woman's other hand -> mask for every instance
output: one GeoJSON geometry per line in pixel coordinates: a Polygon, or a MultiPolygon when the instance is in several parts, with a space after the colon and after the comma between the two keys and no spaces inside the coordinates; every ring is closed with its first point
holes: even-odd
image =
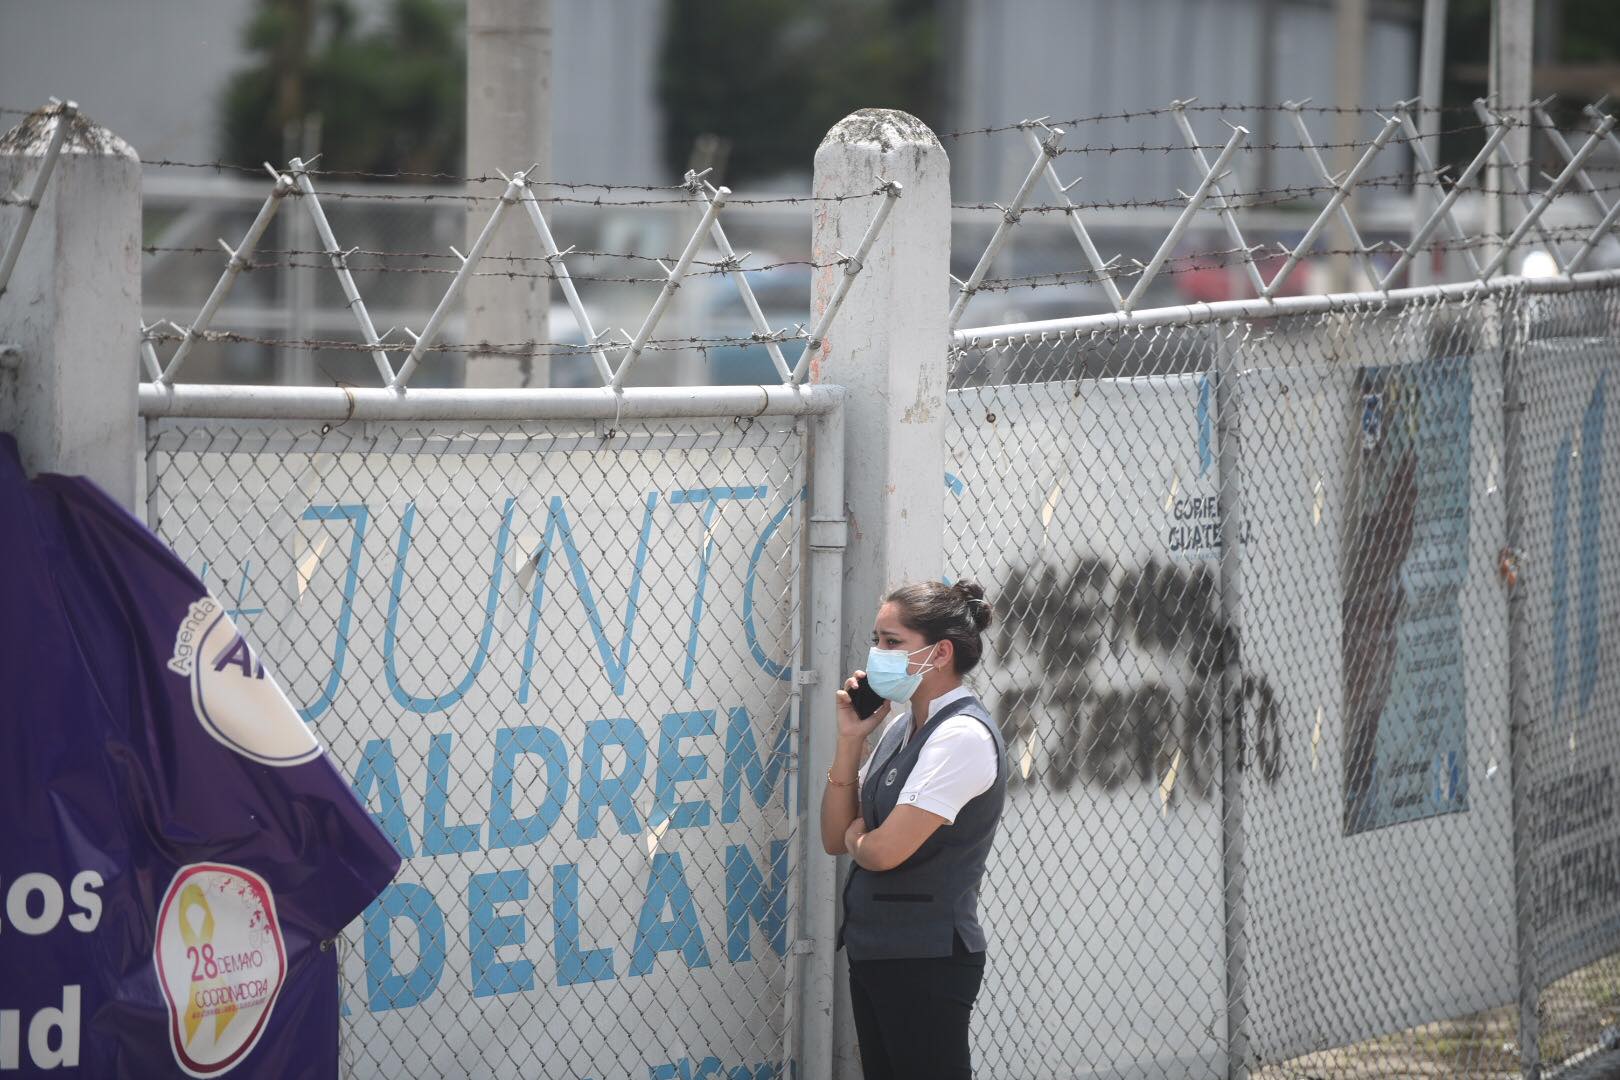
{"type": "Polygon", "coordinates": [[[849,853],[854,854],[856,841],[867,831],[863,817],[857,815],[846,829],[844,837],[844,850],[849,853]]]}

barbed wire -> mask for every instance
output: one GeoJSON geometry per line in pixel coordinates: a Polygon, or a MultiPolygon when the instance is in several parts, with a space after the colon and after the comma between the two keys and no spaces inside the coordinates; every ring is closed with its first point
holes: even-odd
{"type": "MultiPolygon", "coordinates": [[[[669,264],[678,261],[679,255],[655,255],[597,250],[567,249],[558,256],[482,255],[481,261],[548,264],[560,257],[618,259],[648,263],[669,264]]],[[[735,269],[754,272],[792,266],[803,266],[814,269],[843,265],[837,261],[821,263],[806,259],[787,259],[757,266],[738,265],[737,260],[693,258],[692,264],[711,268],[720,273],[728,273],[735,269]]],[[[397,251],[350,248],[339,253],[346,259],[358,255],[372,258],[453,260],[460,261],[461,257],[453,252],[423,251],[397,251]]],[[[142,246],[142,252],[149,254],[193,254],[222,255],[218,246],[167,246],[154,244],[142,246]]],[[[253,255],[284,256],[315,256],[329,259],[332,253],[323,249],[277,248],[258,248],[253,255]]]]}
{"type": "MultiPolygon", "coordinates": [[[[1170,153],[1189,150],[1220,151],[1225,149],[1225,143],[1182,143],[1135,144],[1097,143],[1075,146],[1060,146],[1056,151],[1056,156],[1096,154],[1111,155],[1121,153],[1170,153]]],[[[1347,149],[1364,150],[1373,144],[1372,137],[1353,141],[1244,143],[1237,148],[1239,152],[1250,153],[1262,152],[1347,149]]],[[[1488,131],[1494,126],[1476,123],[1438,130],[1432,133],[1433,137],[1488,131]]],[[[1431,136],[1420,133],[1417,137],[1401,134],[1395,135],[1386,140],[1386,145],[1407,145],[1428,140],[1431,136]]],[[[1567,129],[1582,134],[1591,134],[1586,128],[1567,129]]]]}
{"type": "MultiPolygon", "coordinates": [[[[318,192],[320,199],[366,202],[440,202],[449,201],[495,203],[503,196],[470,194],[465,192],[423,192],[403,193],[342,191],[334,189],[318,192]]],[[[1036,204],[1023,207],[1021,212],[1048,213],[1090,209],[1131,209],[1181,206],[1185,199],[1164,198],[1155,200],[1086,201],[1067,205],[1036,204]]],[[[685,205],[683,199],[610,199],[599,197],[536,195],[537,202],[611,208],[658,207],[668,209],[685,205]]],[[[729,197],[726,206],[818,204],[857,201],[878,197],[882,192],[870,191],[830,196],[729,197]]],[[[1288,201],[1294,198],[1338,190],[1335,184],[1322,183],[1224,193],[1227,200],[1255,200],[1288,201]]],[[[1411,185],[1413,172],[1409,170],[1358,181],[1356,188],[1411,185]]],[[[952,203],[953,209],[994,210],[1005,212],[1005,208],[995,203],[952,203]]],[[[1515,195],[1519,192],[1470,186],[1476,192],[1515,195]]],[[[1158,147],[1150,146],[1141,149],[1157,151],[1188,150],[1187,145],[1158,147]]],[[[1316,144],[1316,149],[1329,149],[1342,144],[1316,144]]],[[[288,193],[289,198],[303,197],[296,190],[288,193]]],[[[1367,143],[1345,144],[1364,148],[1367,143]]],[[[1442,174],[1442,186],[1447,178],[1442,174]]]]}
{"type": "MultiPolygon", "coordinates": [[[[307,167],[304,172],[313,177],[348,179],[397,180],[405,179],[455,183],[507,183],[510,177],[497,174],[465,175],[441,172],[423,172],[402,170],[386,171],[370,171],[354,169],[326,169],[307,167]]],[[[687,190],[686,184],[639,184],[574,181],[529,178],[528,182],[536,186],[558,187],[573,190],[623,190],[679,192],[687,190]]],[[[264,165],[251,166],[219,160],[197,162],[169,159],[143,160],[142,166],[198,169],[220,172],[236,172],[246,175],[265,176],[264,165]]]]}
{"type": "MultiPolygon", "coordinates": [[[[1308,197],[1336,192],[1339,185],[1325,182],[1233,191],[1223,189],[1222,196],[1234,208],[1254,209],[1288,204],[1308,197]]],[[[1064,214],[1076,211],[1101,210],[1179,209],[1185,206],[1186,196],[1178,193],[1175,197],[1085,200],[1062,204],[1028,204],[1018,209],[1018,214],[1064,214]]],[[[478,196],[461,193],[388,193],[328,191],[320,193],[320,198],[363,202],[498,201],[500,196],[478,196]]],[[[538,196],[540,202],[577,204],[608,208],[651,207],[672,208],[682,204],[673,200],[610,200],[587,198],[538,196]]],[[[870,199],[882,193],[870,192],[850,195],[804,197],[790,196],[756,199],[730,198],[726,205],[792,204],[870,199]]],[[[1385,188],[1412,190],[1416,182],[1414,169],[1362,178],[1354,186],[1354,190],[1385,188]]],[[[1521,196],[1520,190],[1471,182],[1466,191],[1479,195],[1521,196]]],[[[1009,212],[1004,205],[994,202],[952,203],[953,210],[1009,212]]],[[[1563,193],[1572,197],[1586,193],[1620,191],[1620,182],[1577,189],[1571,187],[1563,193]]],[[[594,257],[639,258],[629,253],[595,252],[594,257]]],[[[1442,170],[1439,178],[1441,190],[1451,190],[1451,178],[1442,170]]],[[[1213,198],[1205,208],[1213,212],[1219,208],[1213,198]]],[[[1620,171],[1620,167],[1595,171],[1620,171]]]]}
{"type": "MultiPolygon", "coordinates": [[[[331,270],[330,261],[303,261],[291,258],[266,260],[248,258],[243,260],[241,271],[247,273],[257,270],[297,269],[310,270],[331,270]]],[[[669,279],[665,276],[584,274],[571,272],[567,277],[574,282],[601,284],[641,284],[662,285],[669,279]]],[[[457,268],[412,266],[383,266],[363,267],[347,266],[354,273],[454,276],[461,272],[457,268]]],[[[561,274],[512,270],[473,270],[468,273],[468,277],[519,280],[559,280],[561,274]]],[[[707,270],[687,273],[683,280],[729,274],[729,270],[707,270]]]]}
{"type": "MultiPolygon", "coordinates": [[[[527,181],[531,186],[604,192],[668,192],[669,198],[633,200],[547,194],[534,194],[537,202],[612,207],[672,207],[687,204],[691,189],[685,184],[654,185],[536,179],[527,181]]],[[[429,201],[498,202],[503,196],[459,191],[394,193],[332,189],[317,192],[318,198],[369,201],[429,201]]],[[[395,179],[414,177],[433,178],[456,183],[508,182],[509,178],[496,175],[463,177],[451,174],[398,172],[386,173],[355,170],[322,170],[311,168],[304,171],[312,177],[395,179]]],[[[879,190],[833,195],[729,196],[726,206],[751,205],[838,203],[874,198],[885,193],[879,190]]],[[[265,168],[221,161],[191,162],[168,159],[141,162],[146,166],[202,169],[265,177],[265,168]]],[[[288,197],[300,197],[302,193],[295,190],[288,193],[288,197]]]]}
{"type": "MultiPolygon", "coordinates": [[[[265,255],[276,256],[276,251],[255,252],[243,258],[241,269],[245,274],[256,270],[285,269],[331,270],[331,254],[320,250],[288,251],[279,253],[287,257],[261,258],[265,255]],[[315,257],[309,261],[298,259],[299,255],[315,257]]],[[[816,268],[839,266],[840,262],[818,263],[807,260],[784,260],[757,266],[735,265],[722,261],[703,261],[709,269],[688,271],[682,279],[726,276],[734,272],[756,273],[797,266],[816,268]]],[[[345,268],[355,273],[453,275],[460,273],[460,267],[376,265],[354,265],[347,260],[360,252],[353,249],[340,253],[345,268]]],[[[569,271],[565,277],[575,282],[663,285],[669,275],[608,275],[569,271]]],[[[553,270],[534,272],[506,268],[502,270],[472,270],[469,276],[518,280],[525,279],[555,281],[565,276],[553,270]]],[[[199,256],[208,255],[219,257],[224,253],[218,248],[146,246],[143,251],[150,253],[180,253],[199,256]]],[[[545,262],[545,258],[485,256],[480,261],[500,259],[545,262]]],[[[411,253],[436,258],[456,258],[435,253],[411,253]]],[[[653,257],[612,255],[656,262],[653,257]]]]}
{"type": "MultiPolygon", "coordinates": [[[[275,338],[234,331],[209,329],[192,334],[193,340],[212,343],[254,344],[289,350],[318,351],[408,353],[415,347],[414,343],[383,340],[375,344],[341,339],[294,338],[275,338]]],[[[599,343],[535,341],[513,343],[463,343],[439,342],[426,347],[425,352],[495,354],[519,357],[588,355],[599,348],[612,352],[622,351],[628,343],[617,341],[599,343]]],[[[699,336],[649,339],[644,348],[648,352],[673,352],[751,346],[771,341],[782,342],[804,340],[807,332],[799,327],[769,335],[699,336]]],[[[155,343],[178,342],[187,336],[181,329],[159,323],[146,331],[145,340],[155,343]]]]}
{"type": "MultiPolygon", "coordinates": [[[[1217,103],[1203,104],[1190,102],[1109,113],[1099,113],[1057,120],[1046,117],[1040,118],[1050,127],[1068,127],[1113,121],[1126,121],[1170,115],[1178,112],[1199,113],[1226,112],[1306,112],[1320,114],[1348,114],[1384,117],[1394,111],[1392,107],[1370,106],[1342,106],[1282,103],[1270,104],[1217,103]]],[[[1011,123],[941,133],[940,138],[958,138],[1023,130],[1033,122],[1027,119],[1011,123]]],[[[1474,113],[1472,103],[1464,105],[1410,105],[1407,111],[1413,113],[1474,113]]],[[[1497,112],[1525,112],[1539,102],[1509,106],[1492,105],[1497,112]]]]}
{"type": "MultiPolygon", "coordinates": [[[[1285,246],[1249,245],[1187,252],[1167,258],[1155,276],[1160,279],[1241,265],[1240,258],[1251,258],[1262,267],[1281,262],[1291,253],[1285,246]]],[[[1106,278],[1124,282],[1140,276],[1147,268],[1134,259],[1128,264],[1112,265],[1100,271],[1094,268],[987,279],[978,285],[975,292],[1006,292],[1097,283],[1106,278]]],[[[306,351],[405,352],[413,347],[412,343],[383,341],[376,345],[354,340],[268,337],[238,331],[206,330],[193,336],[200,342],[243,343],[306,351]]],[[[576,342],[533,341],[512,343],[439,343],[429,348],[430,352],[499,354],[513,356],[584,356],[601,347],[614,352],[625,347],[625,342],[602,342],[600,346],[576,342]]],[[[802,323],[769,334],[693,336],[651,339],[647,346],[648,351],[699,351],[805,339],[802,323]]],[[[1508,233],[1481,233],[1462,240],[1431,239],[1414,251],[1479,249],[1502,242],[1508,233]]],[[[1305,253],[1312,258],[1372,255],[1398,256],[1409,249],[1393,241],[1384,241],[1362,249],[1316,248],[1305,253]]],[[[1553,241],[1585,239],[1590,230],[1577,226],[1547,227],[1546,238],[1553,241]]],[[[160,322],[145,335],[152,343],[180,341],[185,334],[171,324],[166,328],[160,322]]],[[[402,272],[454,273],[442,268],[396,268],[402,272]]],[[[324,264],[310,262],[309,268],[324,268],[324,264]]],[[[488,276],[509,276],[498,271],[488,276]]]]}
{"type": "MultiPolygon", "coordinates": [[[[300,261],[295,259],[269,260],[251,258],[243,260],[242,273],[260,270],[298,269],[317,270],[331,270],[330,262],[300,261]]],[[[441,267],[398,266],[360,267],[348,266],[353,273],[436,275],[453,276],[459,273],[458,269],[441,267]]],[[[569,278],[576,282],[588,282],[596,284],[663,284],[667,278],[644,275],[597,275],[570,273],[569,278]]],[[[560,275],[512,270],[473,270],[466,276],[477,278],[497,278],[513,280],[557,280],[560,275]]],[[[715,272],[688,273],[687,278],[705,276],[715,272]]]]}
{"type": "MultiPolygon", "coordinates": [[[[304,171],[313,177],[394,181],[405,179],[459,184],[506,183],[509,177],[498,174],[467,175],[403,170],[375,171],[352,169],[323,169],[311,167],[304,171]]],[[[1138,153],[1169,153],[1194,149],[1218,152],[1224,143],[1182,143],[1096,143],[1058,148],[1058,155],[1138,153]]],[[[653,184],[616,183],[529,178],[530,185],[575,191],[588,190],[683,193],[690,190],[685,183],[653,184]]],[[[1242,152],[1348,149],[1365,149],[1373,140],[1369,138],[1336,142],[1275,142],[1240,146],[1242,152]]],[[[262,176],[265,168],[218,160],[198,162],[169,159],[142,161],[144,166],[184,168],[262,176]]],[[[1389,144],[1405,144],[1433,137],[1488,131],[1492,126],[1476,122],[1416,136],[1398,134],[1385,141],[1389,144]]],[[[1154,116],[1175,112],[1171,107],[1045,123],[1052,127],[1092,120],[1154,116]]],[[[746,200],[757,202],[795,202],[840,201],[855,197],[870,197],[870,192],[854,196],[782,196],[746,200]]],[[[500,196],[449,192],[412,194],[410,198],[439,197],[494,200],[500,196]]],[[[1303,111],[1357,113],[1384,115],[1380,110],[1306,106],[1303,111]]],[[[1022,130],[1032,123],[1027,122],[965,132],[947,133],[946,138],[982,132],[1022,130]]],[[[1232,106],[1191,106],[1185,107],[1188,112],[1224,110],[1232,106]]],[[[382,197],[375,192],[345,193],[353,197],[382,197]]],[[[1470,106],[1445,107],[1444,112],[1472,111],[1470,106]]],[[[1290,110],[1280,106],[1243,106],[1251,109],[1290,110]]],[[[614,200],[613,205],[645,205],[614,200]]],[[[1410,111],[1443,111],[1426,107],[1410,111]]],[[[1585,128],[1569,129],[1586,133],[1585,128]]],[[[733,196],[731,203],[743,201],[733,196]]],[[[559,197],[548,201],[566,201],[559,197]]],[[[662,206],[662,200],[650,201],[662,206]]]]}
{"type": "MultiPolygon", "coordinates": [[[[1324,182],[1244,191],[1222,191],[1227,204],[1234,209],[1250,209],[1287,204],[1307,196],[1336,192],[1340,185],[1324,182]]],[[[1180,209],[1186,205],[1186,195],[1179,195],[1175,198],[1167,198],[1081,201],[1070,204],[1034,204],[1021,207],[1017,214],[1066,214],[1074,211],[1124,209],[1180,209]]],[[[1409,190],[1413,187],[1412,173],[1402,172],[1363,178],[1355,184],[1353,190],[1388,187],[1409,190]]],[[[1470,183],[1465,191],[1475,194],[1517,197],[1521,194],[1517,189],[1470,183]]],[[[954,210],[996,211],[999,215],[1009,213],[1005,206],[992,202],[952,203],[954,210]]],[[[1571,198],[1594,192],[1620,191],[1620,182],[1580,189],[1568,188],[1562,194],[1571,198]]],[[[1212,195],[1203,208],[1211,213],[1219,210],[1218,200],[1212,195]]],[[[1441,176],[1441,187],[1447,190],[1446,177],[1441,176]]]]}
{"type": "MultiPolygon", "coordinates": [[[[1224,269],[1242,264],[1245,253],[1261,266],[1284,261],[1291,252],[1290,248],[1257,244],[1184,253],[1167,258],[1155,278],[1162,278],[1208,270],[1224,269]]],[[[1133,259],[1130,263],[1112,266],[1100,271],[1094,268],[984,279],[974,291],[1002,292],[1079,284],[1095,284],[1106,278],[1121,281],[1140,276],[1146,267],[1133,259]]],[[[1463,240],[1432,238],[1415,248],[1388,239],[1362,248],[1313,248],[1303,253],[1308,257],[1400,255],[1408,251],[1461,250],[1493,246],[1509,238],[1507,233],[1480,233],[1463,240]]],[[[1577,226],[1558,226],[1545,228],[1547,238],[1554,241],[1585,239],[1591,229],[1577,226]]]]}
{"type": "MultiPolygon", "coordinates": [[[[1121,280],[1139,275],[1141,267],[1137,264],[1111,267],[1105,271],[1087,269],[985,279],[975,291],[1005,291],[1081,283],[1095,283],[1106,277],[1121,280]]],[[[1248,252],[1258,263],[1280,260],[1290,252],[1288,246],[1256,244],[1245,247],[1220,248],[1187,253],[1167,258],[1160,276],[1228,266],[1230,262],[1200,265],[1208,259],[1227,259],[1248,252]]],[[[243,262],[242,272],[272,269],[330,270],[329,253],[318,250],[284,249],[259,252],[243,262]],[[314,261],[300,261],[297,256],[312,256],[314,261]],[[260,259],[257,255],[287,257],[260,259]]],[[[1436,234],[1414,251],[1463,250],[1494,245],[1505,240],[1509,234],[1486,232],[1459,241],[1436,234]]],[[[1408,248],[1392,240],[1383,240],[1361,249],[1312,249],[1306,253],[1312,256],[1398,254],[1408,248]]],[[[359,267],[344,264],[355,273],[456,275],[460,267],[383,266],[359,267]]],[[[668,279],[664,276],[602,275],[570,273],[571,280],[601,283],[661,285],[668,279]]],[[[514,270],[472,271],[474,277],[541,280],[557,280],[560,275],[546,272],[529,272],[514,270]]],[[[1543,226],[1542,233],[1551,240],[1581,240],[1590,234],[1589,226],[1543,226]]],[[[828,267],[839,265],[835,262],[819,264],[806,260],[786,260],[757,267],[742,267],[743,272],[767,271],[787,266],[828,267]]],[[[219,256],[219,249],[206,247],[164,248],[149,245],[142,250],[219,256]]],[[[688,272],[687,277],[722,276],[733,272],[728,265],[709,262],[710,270],[688,272]]],[[[375,254],[443,258],[456,257],[434,252],[382,253],[375,254]]],[[[484,260],[546,261],[529,257],[485,255],[484,260]]],[[[629,256],[656,262],[653,256],[629,256]]],[[[352,250],[344,253],[345,257],[362,253],[352,250]]]]}
{"type": "MultiPolygon", "coordinates": [[[[191,335],[200,342],[251,344],[286,350],[402,353],[415,347],[410,343],[384,340],[376,344],[342,339],[272,337],[227,330],[207,330],[191,335]]],[[[535,341],[508,343],[436,343],[425,351],[439,353],[477,353],[515,357],[583,357],[602,347],[615,353],[627,347],[624,341],[602,341],[598,343],[535,341]]],[[[981,282],[976,291],[997,292],[1095,283],[1106,277],[1125,282],[1145,272],[1145,265],[1134,260],[1128,265],[991,279],[981,282]]],[[[1245,255],[1263,266],[1284,260],[1287,249],[1270,249],[1263,244],[1184,253],[1165,260],[1156,277],[1171,278],[1191,273],[1229,268],[1245,255]]],[[[652,339],[645,345],[648,352],[695,351],[705,355],[711,350],[804,340],[807,335],[804,322],[766,334],[693,336],[652,339]]],[[[1316,249],[1306,253],[1311,257],[1399,254],[1405,250],[1401,245],[1387,241],[1362,249],[1316,249]]],[[[1417,250],[1477,248],[1501,241],[1505,234],[1487,232],[1462,241],[1430,241],[1417,250]]],[[[179,341],[186,335],[176,324],[159,321],[145,335],[153,343],[179,341]]],[[[1588,231],[1577,226],[1548,228],[1548,239],[1584,238],[1588,231]]]]}
{"type": "MultiPolygon", "coordinates": [[[[343,200],[359,202],[438,202],[493,203],[501,201],[501,195],[479,195],[460,192],[393,193],[323,190],[317,193],[321,200],[343,200]]],[[[567,204],[607,208],[648,208],[678,209],[690,204],[684,199],[615,199],[549,195],[533,195],[535,201],[544,204],[567,204]]],[[[880,197],[884,192],[870,191],[827,196],[804,196],[728,197],[725,207],[773,205],[806,205],[860,201],[880,197]]],[[[295,190],[288,193],[288,198],[300,198],[303,194],[295,190]]]]}

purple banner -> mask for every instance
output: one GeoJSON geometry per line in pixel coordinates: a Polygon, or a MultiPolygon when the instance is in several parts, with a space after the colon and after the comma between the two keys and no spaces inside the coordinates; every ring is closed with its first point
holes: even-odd
{"type": "Polygon", "coordinates": [[[393,879],[401,857],[371,819],[224,608],[145,526],[83,479],[54,476],[26,479],[12,438],[0,433],[0,817],[6,827],[0,853],[0,1073],[107,1078],[193,1077],[336,1078],[338,1071],[338,968],[333,938],[393,879]]]}

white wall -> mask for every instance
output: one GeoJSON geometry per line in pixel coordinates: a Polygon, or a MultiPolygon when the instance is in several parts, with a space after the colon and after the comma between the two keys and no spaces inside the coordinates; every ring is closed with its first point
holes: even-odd
{"type": "MultiPolygon", "coordinates": [[[[1044,115],[1059,119],[1165,107],[1174,99],[1198,97],[1203,104],[1250,103],[1260,100],[1260,14],[1258,0],[1024,0],[1012,5],[997,0],[964,0],[953,124],[958,130],[997,126],[1044,115]]],[[[1275,94],[1278,100],[1312,98],[1316,105],[1334,105],[1334,15],[1330,6],[1283,1],[1277,6],[1275,94]]],[[[1060,157],[1058,169],[1065,182],[1086,176],[1072,196],[1077,200],[1175,197],[1175,189],[1197,182],[1190,154],[1122,153],[1060,157]]],[[[1007,200],[1030,164],[1020,132],[951,140],[956,201],[1007,200]]],[[[1417,33],[1413,25],[1375,19],[1368,34],[1365,104],[1389,105],[1415,93],[1417,33]]],[[[1073,130],[1065,145],[1183,144],[1171,116],[1130,121],[1086,124],[1073,130]]],[[[1301,152],[1278,152],[1275,185],[1320,182],[1301,152]]],[[[1194,114],[1192,121],[1203,143],[1223,143],[1229,132],[1212,114],[1194,114]]],[[[1307,116],[1318,142],[1333,141],[1332,117],[1307,116]]],[[[1252,184],[1258,155],[1244,154],[1235,166],[1243,183],[1252,184]]],[[[1273,131],[1274,143],[1297,143],[1295,131],[1278,116],[1273,131]]],[[[1229,118],[1250,127],[1257,142],[1262,131],[1257,115],[1234,112],[1229,118]]],[[[1376,130],[1377,119],[1368,117],[1367,135],[1376,130]]]]}

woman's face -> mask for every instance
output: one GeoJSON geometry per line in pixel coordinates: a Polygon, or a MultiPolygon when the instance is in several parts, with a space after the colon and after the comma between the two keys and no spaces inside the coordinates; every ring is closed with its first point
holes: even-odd
{"type": "Polygon", "coordinates": [[[875,620],[872,641],[877,648],[887,650],[898,650],[917,654],[910,657],[909,671],[915,672],[925,663],[939,664],[940,658],[937,654],[931,658],[926,650],[932,643],[926,640],[921,633],[904,625],[899,606],[891,601],[882,605],[875,620]]]}

